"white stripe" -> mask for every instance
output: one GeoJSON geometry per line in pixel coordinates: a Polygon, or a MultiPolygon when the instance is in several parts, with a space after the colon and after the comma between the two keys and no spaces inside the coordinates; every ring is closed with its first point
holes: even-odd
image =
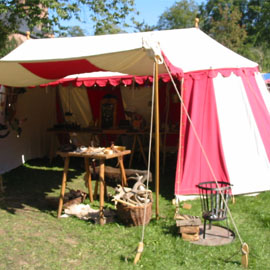
{"type": "Polygon", "coordinates": [[[0,62],[0,75],[2,84],[9,86],[18,87],[25,87],[38,85],[47,83],[53,80],[50,80],[44,79],[35,75],[29,71],[19,64],[17,63],[9,62],[11,63],[7,62],[4,63],[0,62]]]}
{"type": "Polygon", "coordinates": [[[216,98],[218,115],[220,127],[222,143],[227,167],[231,183],[233,184],[233,193],[236,194],[250,193],[270,189],[270,166],[264,146],[248,101],[244,86],[240,77],[233,74],[230,77],[224,78],[220,74],[215,78],[213,79],[216,98]]]}

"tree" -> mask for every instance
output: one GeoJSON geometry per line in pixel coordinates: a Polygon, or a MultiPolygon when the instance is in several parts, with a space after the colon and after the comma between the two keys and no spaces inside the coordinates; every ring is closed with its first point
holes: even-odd
{"type": "Polygon", "coordinates": [[[268,43],[268,47],[269,46],[270,40],[270,3],[269,1],[257,0],[251,0],[247,2],[247,7],[244,18],[244,24],[246,25],[248,34],[249,36],[249,42],[250,42],[255,46],[260,46],[264,44],[264,43],[268,43]]]}
{"type": "Polygon", "coordinates": [[[135,26],[136,24],[135,29],[139,32],[146,32],[153,31],[157,29],[157,26],[153,25],[151,26],[145,23],[144,19],[143,22],[135,22],[135,26]]]}
{"type": "Polygon", "coordinates": [[[64,32],[59,35],[62,37],[74,37],[85,36],[84,30],[79,26],[71,26],[73,27],[68,27],[68,29],[64,32]]]}
{"type": "Polygon", "coordinates": [[[224,45],[246,57],[258,63],[264,71],[270,71],[270,52],[269,47],[270,37],[269,33],[270,29],[270,2],[261,0],[239,0],[235,1],[231,0],[209,0],[200,6],[200,15],[202,23],[202,29],[224,45]]]}
{"type": "Polygon", "coordinates": [[[243,14],[240,10],[240,8],[244,8],[242,1],[224,0],[210,0],[204,5],[200,5],[200,17],[203,17],[202,29],[216,40],[225,46],[237,52],[243,52],[247,35],[245,28],[242,24],[243,14]]]}
{"type": "Polygon", "coordinates": [[[197,4],[192,0],[188,1],[189,0],[183,0],[176,2],[173,6],[165,11],[159,18],[159,20],[157,26],[158,29],[174,29],[181,28],[194,27],[194,21],[198,13],[199,8],[197,4]]]}
{"type": "Polygon", "coordinates": [[[0,0],[0,46],[4,44],[7,40],[7,38],[10,33],[18,32],[21,24],[26,23],[31,32],[38,28],[37,35],[46,36],[53,33],[55,31],[59,33],[68,30],[68,28],[61,25],[61,20],[68,20],[75,17],[80,22],[80,10],[84,9],[89,11],[89,18],[94,24],[95,31],[98,32],[101,27],[108,32],[112,29],[123,24],[127,26],[124,22],[127,17],[130,13],[135,12],[134,5],[134,0],[0,0]]]}
{"type": "Polygon", "coordinates": [[[6,40],[6,41],[2,46],[0,50],[0,58],[6,55],[11,51],[15,49],[19,44],[14,37],[11,38],[6,40]]]}
{"type": "Polygon", "coordinates": [[[107,27],[101,23],[97,23],[95,31],[95,35],[101,35],[112,34],[123,33],[126,32],[119,27],[119,26],[111,24],[109,27],[107,27]]]}
{"type": "Polygon", "coordinates": [[[209,31],[209,34],[215,39],[225,46],[235,51],[239,52],[242,48],[244,44],[247,35],[245,29],[241,27],[239,23],[241,18],[241,13],[238,8],[233,6],[227,5],[223,6],[219,5],[218,8],[220,16],[221,16],[219,20],[212,20],[212,26],[209,31]]]}

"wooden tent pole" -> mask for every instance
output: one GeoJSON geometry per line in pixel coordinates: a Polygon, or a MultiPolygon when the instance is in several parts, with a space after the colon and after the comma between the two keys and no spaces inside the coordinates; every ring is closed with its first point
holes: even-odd
{"type": "Polygon", "coordinates": [[[156,219],[159,219],[159,186],[160,174],[159,169],[160,171],[159,157],[160,159],[159,146],[159,94],[158,87],[159,89],[158,80],[159,82],[158,73],[158,59],[156,59],[155,64],[155,79],[154,77],[155,83],[155,158],[156,156],[155,165],[156,163],[155,170],[155,181],[156,201],[156,219]]]}

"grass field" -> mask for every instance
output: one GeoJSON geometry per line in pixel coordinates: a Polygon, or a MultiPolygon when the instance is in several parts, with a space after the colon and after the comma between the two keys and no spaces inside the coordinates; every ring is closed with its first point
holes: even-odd
{"type": "MultiPolygon", "coordinates": [[[[63,165],[62,159],[56,159],[51,166],[45,159],[31,161],[16,169],[3,175],[5,192],[0,199],[0,269],[46,269],[50,270],[57,269],[103,270],[118,269],[168,269],[172,270],[181,269],[241,269],[241,245],[238,237],[229,245],[215,247],[199,246],[182,240],[178,234],[173,217],[175,209],[171,202],[173,198],[174,169],[169,169],[165,176],[161,176],[160,213],[161,218],[157,220],[153,217],[145,232],[144,249],[141,259],[136,266],[132,264],[141,235],[142,227],[126,227],[119,221],[102,226],[74,218],[56,218],[56,209],[51,209],[46,202],[46,196],[59,196],[63,165]]],[[[253,197],[237,196],[235,205],[230,203],[231,211],[243,240],[248,243],[250,249],[249,264],[249,269],[265,270],[270,268],[270,192],[265,192],[253,197]]],[[[72,160],[69,173],[68,187],[76,189],[85,189],[83,180],[84,172],[80,163],[72,160]]],[[[183,213],[193,215],[201,215],[200,200],[189,202],[193,205],[191,210],[183,210],[183,213]]],[[[114,208],[109,200],[105,206],[114,208]]],[[[93,207],[98,207],[98,201],[94,201],[93,207]]],[[[230,220],[229,227],[235,231],[230,220]]],[[[153,183],[150,188],[154,190],[153,183]]],[[[113,192],[112,187],[108,192],[113,192]]]]}

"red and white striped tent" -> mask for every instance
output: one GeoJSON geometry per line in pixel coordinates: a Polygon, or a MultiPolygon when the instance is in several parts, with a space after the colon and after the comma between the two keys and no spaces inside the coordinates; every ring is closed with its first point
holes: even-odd
{"type": "MultiPolygon", "coordinates": [[[[270,186],[270,97],[256,63],[249,60],[229,50],[198,29],[187,29],[87,37],[43,39],[27,41],[5,57],[0,60],[0,84],[17,87],[22,87],[46,84],[72,74],[78,74],[87,72],[106,71],[118,72],[136,76],[152,76],[154,57],[158,55],[160,59],[164,58],[172,73],[179,79],[183,79],[183,100],[211,165],[215,176],[218,180],[229,181],[233,186],[233,194],[241,194],[269,190],[270,186]]],[[[196,186],[199,182],[215,180],[206,161],[186,115],[182,112],[178,157],[175,182],[175,195],[184,195],[197,194],[198,190],[196,186]]],[[[33,114],[38,115],[39,106],[43,109],[42,118],[46,117],[47,108],[44,104],[40,106],[36,105],[33,114]]],[[[42,151],[33,150],[34,154],[28,155],[26,159],[38,156],[42,151]]],[[[0,141],[1,148],[7,148],[8,138],[0,141]]],[[[160,63],[159,74],[167,73],[165,66],[160,63]]],[[[20,146],[20,154],[23,154],[23,146],[20,146]]],[[[8,155],[11,160],[13,148],[8,155]]],[[[29,136],[35,136],[29,131],[29,136]]],[[[30,145],[33,148],[42,147],[30,145]]],[[[111,78],[102,78],[107,81],[111,78]]],[[[4,162],[9,162],[6,157],[4,162]]],[[[44,141],[46,136],[42,134],[44,141]]]]}

